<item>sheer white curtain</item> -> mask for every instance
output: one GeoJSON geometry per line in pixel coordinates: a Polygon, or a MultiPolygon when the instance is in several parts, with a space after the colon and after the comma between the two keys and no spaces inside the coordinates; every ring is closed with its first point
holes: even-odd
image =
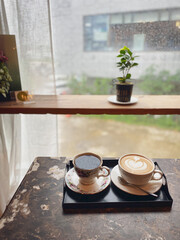
{"type": "MultiPolygon", "coordinates": [[[[16,40],[21,77],[22,89],[31,91],[35,94],[55,94],[55,87],[54,72],[50,21],[49,0],[43,0],[39,1],[33,0],[28,1],[20,0],[0,0],[0,18],[1,22],[0,29],[0,34],[13,34],[16,36],[16,40]]],[[[0,115],[0,215],[4,211],[6,206],[17,188],[19,184],[34,158],[38,156],[57,156],[57,120],[55,115],[24,115],[20,114],[18,115],[0,115]]]]}

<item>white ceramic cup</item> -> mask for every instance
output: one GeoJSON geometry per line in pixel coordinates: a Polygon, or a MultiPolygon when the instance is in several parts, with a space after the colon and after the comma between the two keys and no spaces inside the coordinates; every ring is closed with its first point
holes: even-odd
{"type": "Polygon", "coordinates": [[[108,167],[104,166],[102,166],[103,162],[102,158],[98,155],[90,152],[85,152],[87,153],[82,153],[75,156],[73,160],[73,162],[74,168],[79,178],[80,183],[85,185],[89,185],[94,183],[96,180],[96,178],[103,177],[110,175],[110,170],[108,167]],[[81,158],[83,161],[83,162],[81,161],[78,165],[78,160],[81,158]],[[103,172],[103,169],[106,169],[106,173],[103,172]],[[95,165],[94,163],[94,159],[96,163],[95,165]],[[88,165],[85,167],[83,166],[88,165]],[[89,168],[86,167],[90,166],[89,167],[89,168]],[[92,161],[92,165],[91,163],[92,161]]]}
{"type": "Polygon", "coordinates": [[[118,164],[121,176],[125,180],[129,183],[137,185],[143,185],[147,184],[150,180],[159,180],[163,177],[163,173],[159,170],[155,169],[155,167],[154,162],[150,159],[142,155],[136,154],[126,154],[119,159],[118,164]]]}

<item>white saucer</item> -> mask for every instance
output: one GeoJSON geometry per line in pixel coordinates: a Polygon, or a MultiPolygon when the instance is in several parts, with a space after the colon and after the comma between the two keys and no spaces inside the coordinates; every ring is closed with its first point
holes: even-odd
{"type": "MultiPolygon", "coordinates": [[[[66,173],[65,178],[66,185],[73,191],[82,194],[94,194],[98,193],[102,191],[108,187],[110,183],[110,175],[106,177],[100,177],[95,179],[97,179],[96,182],[90,185],[84,185],[79,182],[79,178],[76,173],[74,168],[72,168],[66,173]]],[[[107,173],[107,170],[105,169],[102,170],[104,171],[102,172],[107,173]]]]}
{"type": "MultiPolygon", "coordinates": [[[[115,186],[121,190],[125,192],[130,194],[143,196],[145,195],[149,195],[144,192],[140,190],[135,187],[131,186],[126,186],[121,184],[118,178],[119,175],[120,177],[120,173],[118,165],[117,165],[112,169],[111,174],[111,179],[115,186]]],[[[158,192],[157,191],[161,188],[162,184],[162,179],[158,180],[154,180],[150,181],[145,185],[143,185],[140,187],[149,192],[152,193],[158,192]]]]}
{"type": "Polygon", "coordinates": [[[132,96],[130,101],[128,102],[121,102],[116,100],[116,95],[108,97],[108,101],[115,104],[126,105],[128,105],[136,103],[138,100],[137,98],[132,96]]]}

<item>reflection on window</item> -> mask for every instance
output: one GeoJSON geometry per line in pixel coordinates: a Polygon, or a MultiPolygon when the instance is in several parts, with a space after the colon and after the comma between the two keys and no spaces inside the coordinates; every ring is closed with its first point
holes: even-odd
{"type": "Polygon", "coordinates": [[[123,22],[123,15],[119,13],[120,14],[113,14],[111,15],[110,24],[122,24],[123,22]]]}
{"type": "Polygon", "coordinates": [[[127,13],[125,14],[124,15],[124,23],[126,24],[127,23],[131,23],[132,21],[132,14],[131,13],[127,13]]]}
{"type": "Polygon", "coordinates": [[[178,10],[173,10],[171,13],[171,20],[180,20],[180,9],[176,9],[178,10]]]}
{"type": "Polygon", "coordinates": [[[145,34],[134,34],[133,43],[133,49],[136,51],[143,51],[144,49],[145,34]]]}
{"type": "Polygon", "coordinates": [[[169,19],[169,12],[164,10],[165,11],[161,11],[160,13],[160,17],[159,20],[162,21],[168,21],[169,19]]]}
{"type": "Polygon", "coordinates": [[[109,14],[89,16],[84,16],[84,47],[85,51],[113,51],[118,49],[120,45],[127,45],[134,50],[141,51],[173,51],[180,50],[180,9],[172,9],[166,10],[162,9],[162,10],[147,11],[109,14]]]}
{"type": "Polygon", "coordinates": [[[134,23],[138,23],[139,21],[139,23],[148,22],[153,22],[158,21],[158,12],[150,11],[152,12],[146,12],[136,13],[132,14],[134,15],[133,20],[134,23]]]}
{"type": "MultiPolygon", "coordinates": [[[[134,85],[133,94],[177,95],[180,91],[180,73],[179,69],[180,53],[180,18],[180,0],[170,1],[153,1],[154,5],[153,7],[151,1],[145,5],[143,1],[130,1],[114,0],[110,1],[78,0],[79,1],[67,0],[73,3],[66,9],[62,7],[62,1],[50,1],[53,6],[52,19],[54,46],[55,71],[57,78],[57,89],[58,93],[69,94],[74,94],[115,95],[115,87],[112,83],[112,79],[120,75],[116,65],[116,56],[120,47],[126,45],[132,49],[136,55],[140,56],[137,60],[140,66],[132,71],[132,77],[134,85]],[[175,6],[175,1],[178,8],[171,9],[171,5],[175,6]],[[125,12],[128,8],[133,11],[125,12]],[[149,11],[143,11],[144,8],[149,9],[149,11]],[[162,9],[158,10],[160,5],[162,9]]],[[[116,157],[131,152],[137,152],[152,157],[177,158],[180,154],[179,148],[180,136],[180,118],[177,116],[166,116],[110,115],[86,116],[62,115],[59,128],[59,151],[61,156],[72,157],[81,152],[91,151],[97,153],[102,156],[112,156],[116,157]],[[159,129],[158,127],[165,128],[166,131],[159,129]],[[156,129],[151,127],[156,125],[156,129]]]]}
{"type": "Polygon", "coordinates": [[[85,30],[85,38],[86,40],[85,45],[85,49],[88,50],[98,50],[105,49],[107,46],[108,33],[109,23],[109,16],[107,15],[99,15],[95,16],[92,16],[85,18],[85,25],[84,23],[85,30]]]}

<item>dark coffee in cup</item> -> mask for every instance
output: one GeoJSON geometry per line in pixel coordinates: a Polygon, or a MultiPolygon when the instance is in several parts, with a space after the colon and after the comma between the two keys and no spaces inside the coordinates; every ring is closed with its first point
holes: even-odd
{"type": "Polygon", "coordinates": [[[78,168],[82,169],[91,170],[96,168],[100,166],[101,162],[100,159],[95,156],[91,155],[83,155],[81,156],[80,156],[75,159],[75,163],[78,168]]]}
{"type": "Polygon", "coordinates": [[[103,162],[102,158],[98,155],[93,153],[88,152],[86,153],[81,153],[74,157],[73,162],[74,168],[79,178],[80,183],[83,184],[87,185],[92,184],[96,181],[96,178],[103,177],[108,177],[106,176],[110,175],[110,169],[105,166],[102,166],[103,162]],[[105,169],[105,173],[104,171],[105,169]]]}

